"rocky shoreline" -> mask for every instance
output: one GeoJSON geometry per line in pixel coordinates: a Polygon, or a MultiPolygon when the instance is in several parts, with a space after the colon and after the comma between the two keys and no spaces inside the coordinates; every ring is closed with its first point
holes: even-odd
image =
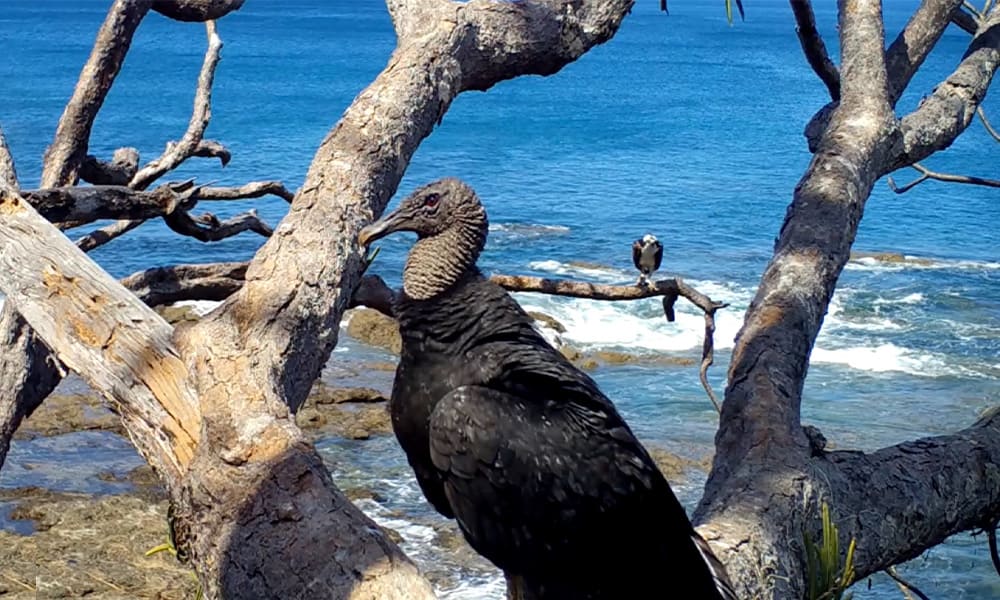
{"type": "MultiPolygon", "coordinates": [[[[12,487],[9,474],[0,490],[0,573],[0,598],[127,598],[176,599],[196,597],[196,581],[192,571],[166,551],[147,556],[145,552],[167,540],[165,489],[146,464],[122,473],[93,464],[100,481],[118,484],[123,493],[89,494],[55,491],[37,487],[12,487]]],[[[395,364],[391,361],[368,361],[360,364],[335,360],[337,371],[318,381],[296,419],[300,427],[314,440],[337,438],[364,445],[369,440],[392,435],[386,401],[395,364]],[[334,387],[329,381],[346,382],[361,381],[372,385],[334,387]]],[[[92,393],[64,393],[51,396],[18,430],[15,443],[81,432],[103,432],[128,439],[117,415],[92,393]]],[[[455,565],[469,564],[473,570],[482,569],[482,559],[471,552],[452,522],[429,518],[414,523],[433,530],[432,544],[443,560],[433,560],[421,565],[434,584],[446,588],[454,585],[455,565]]],[[[393,320],[368,309],[354,309],[348,317],[346,334],[357,342],[395,354],[399,351],[399,337],[393,320]]],[[[623,364],[693,364],[613,352],[584,353],[563,344],[562,352],[584,369],[623,364]]],[[[649,449],[670,481],[682,481],[690,469],[707,472],[710,456],[691,461],[654,446],[649,449]]],[[[345,488],[346,496],[360,503],[385,501],[377,492],[363,486],[345,488]]],[[[561,325],[553,318],[536,314],[540,327],[558,336],[561,325]]],[[[164,311],[174,321],[196,318],[189,310],[164,311]]],[[[388,529],[389,536],[399,543],[404,538],[397,532],[388,529]]],[[[22,463],[22,470],[35,467],[22,463]]]]}

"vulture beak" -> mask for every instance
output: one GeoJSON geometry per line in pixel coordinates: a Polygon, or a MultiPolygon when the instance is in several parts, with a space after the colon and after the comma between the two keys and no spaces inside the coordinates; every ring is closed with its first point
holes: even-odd
{"type": "Polygon", "coordinates": [[[360,246],[367,246],[371,243],[388,235],[400,231],[404,231],[409,229],[408,216],[399,209],[391,213],[361,229],[359,233],[358,239],[360,246]]]}

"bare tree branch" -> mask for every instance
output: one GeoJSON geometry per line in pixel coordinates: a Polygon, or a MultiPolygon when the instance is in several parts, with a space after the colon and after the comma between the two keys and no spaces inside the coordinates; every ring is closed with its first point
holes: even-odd
{"type": "Polygon", "coordinates": [[[197,217],[192,217],[187,211],[179,211],[164,215],[164,221],[172,230],[183,235],[195,238],[203,242],[212,242],[219,241],[246,231],[252,231],[267,238],[273,234],[273,229],[260,219],[254,209],[222,221],[210,213],[205,213],[197,217]]]}
{"type": "Polygon", "coordinates": [[[891,190],[898,194],[902,194],[906,192],[929,179],[945,182],[977,185],[989,187],[1000,188],[1000,180],[985,179],[973,176],[968,176],[939,173],[928,169],[917,163],[909,166],[922,174],[917,178],[909,183],[902,186],[897,186],[892,176],[888,177],[887,182],[891,190]]]}
{"type": "Polygon", "coordinates": [[[153,0],[152,6],[153,10],[169,18],[180,21],[197,22],[216,20],[231,12],[241,8],[245,0],[153,0]]]}
{"type": "Polygon", "coordinates": [[[0,129],[0,185],[5,185],[16,190],[19,188],[18,180],[13,158],[1,126],[0,129]]]}
{"type": "Polygon", "coordinates": [[[833,102],[840,101],[840,75],[836,66],[830,58],[822,38],[817,28],[815,17],[810,0],[789,0],[797,23],[796,31],[807,61],[826,86],[833,102]]]}
{"type": "Polygon", "coordinates": [[[279,181],[264,181],[260,182],[251,182],[239,187],[203,187],[198,190],[196,196],[197,200],[233,200],[257,198],[267,195],[275,195],[290,203],[294,198],[294,193],[290,191],[279,181]]]}
{"type": "Polygon", "coordinates": [[[211,88],[216,67],[219,61],[222,42],[216,31],[215,21],[210,20],[205,23],[208,41],[208,46],[198,81],[194,102],[194,109],[187,130],[179,142],[169,143],[163,155],[143,167],[133,178],[129,186],[138,189],[143,189],[169,171],[174,169],[198,150],[211,116],[211,88]]]}
{"type": "Polygon", "coordinates": [[[3,383],[0,387],[0,470],[4,464],[11,438],[23,420],[29,416],[54,389],[62,378],[61,367],[45,345],[17,312],[12,303],[5,301],[0,312],[0,379],[3,383]]]}
{"type": "Polygon", "coordinates": [[[138,170],[139,154],[137,149],[129,147],[115,149],[111,162],[105,162],[92,155],[87,155],[80,168],[79,176],[83,181],[97,185],[116,185],[127,186],[138,170]]]}
{"type": "Polygon", "coordinates": [[[921,161],[935,152],[949,146],[970,124],[991,83],[1000,60],[1000,11],[995,7],[982,25],[957,69],[928,96],[915,111],[901,119],[902,144],[886,172],[921,161]]]}
{"type": "Polygon", "coordinates": [[[954,24],[970,35],[974,35],[978,32],[979,24],[978,19],[961,8],[954,11],[951,16],[951,23],[954,24]]]}
{"type": "Polygon", "coordinates": [[[93,231],[77,240],[76,244],[82,251],[87,252],[107,243],[114,239],[143,224],[146,221],[138,220],[119,220],[109,225],[93,231]]]}
{"type": "Polygon", "coordinates": [[[98,220],[111,219],[142,220],[172,213],[176,210],[186,210],[194,206],[199,188],[190,180],[186,182],[164,184],[151,191],[139,191],[123,186],[82,186],[62,187],[23,191],[22,196],[44,217],[52,223],[69,223],[75,227],[98,220]]]}
{"type": "Polygon", "coordinates": [[[923,0],[922,4],[914,13],[886,52],[886,66],[888,74],[889,95],[890,103],[895,105],[926,58],[937,43],[950,21],[950,16],[962,5],[962,0],[923,0]]]}
{"type": "Polygon", "coordinates": [[[164,305],[186,300],[203,300],[222,301],[244,285],[247,262],[205,264],[177,265],[153,268],[133,274],[121,280],[122,285],[134,292],[143,302],[150,306],[164,305]]]}
{"type": "Polygon", "coordinates": [[[890,566],[885,570],[886,574],[895,581],[908,600],[913,600],[911,593],[916,595],[921,600],[931,600],[921,590],[899,575],[894,566],[890,566]]]}
{"type": "Polygon", "coordinates": [[[883,114],[888,111],[888,94],[886,65],[884,51],[884,29],[880,2],[869,0],[854,3],[850,8],[845,7],[842,0],[838,4],[840,8],[840,26],[842,51],[841,72],[841,87],[842,103],[855,104],[857,108],[864,107],[864,112],[883,114]]]}
{"type": "Polygon", "coordinates": [[[122,65],[138,25],[151,8],[153,0],[115,0],[99,32],[89,59],[83,68],[76,88],[62,115],[52,144],[47,148],[41,180],[41,187],[53,187],[75,184],[81,163],[85,159],[93,122],[122,65]]]}
{"type": "Polygon", "coordinates": [[[231,159],[231,153],[222,143],[214,140],[200,140],[191,155],[195,157],[212,158],[219,158],[222,167],[227,166],[231,159]]]}
{"type": "Polygon", "coordinates": [[[995,130],[987,118],[983,109],[981,105],[977,107],[976,113],[979,117],[981,122],[986,130],[989,134],[995,141],[1000,142],[1000,133],[995,130]]]}

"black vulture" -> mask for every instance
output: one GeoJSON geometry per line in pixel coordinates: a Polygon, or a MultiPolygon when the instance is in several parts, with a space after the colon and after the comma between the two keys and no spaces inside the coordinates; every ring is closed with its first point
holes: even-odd
{"type": "Polygon", "coordinates": [[[651,234],[646,234],[641,238],[634,241],[632,245],[632,257],[634,266],[640,271],[640,275],[637,284],[641,287],[649,284],[649,277],[660,268],[663,255],[663,248],[662,243],[658,241],[656,237],[651,234]]]}
{"type": "Polygon", "coordinates": [[[397,231],[415,232],[418,238],[405,263],[402,288],[392,303],[404,341],[389,403],[393,429],[426,498],[442,515],[456,519],[469,545],[505,572],[511,597],[553,600],[636,598],[736,599],[723,568],[694,528],[661,472],[614,406],[589,376],[574,366],[536,331],[531,318],[504,289],[486,279],[475,265],[488,237],[487,213],[472,189],[457,178],[444,178],[417,189],[395,211],[360,231],[362,246],[397,231]]]}

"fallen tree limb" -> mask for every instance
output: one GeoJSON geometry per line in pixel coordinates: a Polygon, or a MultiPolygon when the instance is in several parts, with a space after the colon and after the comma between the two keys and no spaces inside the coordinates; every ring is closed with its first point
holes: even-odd
{"type": "Polygon", "coordinates": [[[111,278],[11,189],[0,189],[0,266],[5,275],[0,279],[1,290],[63,364],[79,374],[94,388],[113,401],[140,452],[166,480],[169,488],[177,484],[193,456],[199,436],[199,413],[197,399],[183,384],[187,370],[171,343],[172,328],[136,297],[111,278]]]}
{"type": "Polygon", "coordinates": [[[134,292],[143,302],[150,306],[159,306],[186,300],[199,300],[222,301],[243,286],[247,266],[245,262],[222,263],[181,265],[153,268],[133,274],[121,280],[122,285],[134,292]]]}
{"type": "Polygon", "coordinates": [[[108,225],[97,229],[76,240],[76,245],[85,252],[87,252],[107,243],[114,239],[143,224],[146,221],[140,220],[120,220],[108,225]]]}

